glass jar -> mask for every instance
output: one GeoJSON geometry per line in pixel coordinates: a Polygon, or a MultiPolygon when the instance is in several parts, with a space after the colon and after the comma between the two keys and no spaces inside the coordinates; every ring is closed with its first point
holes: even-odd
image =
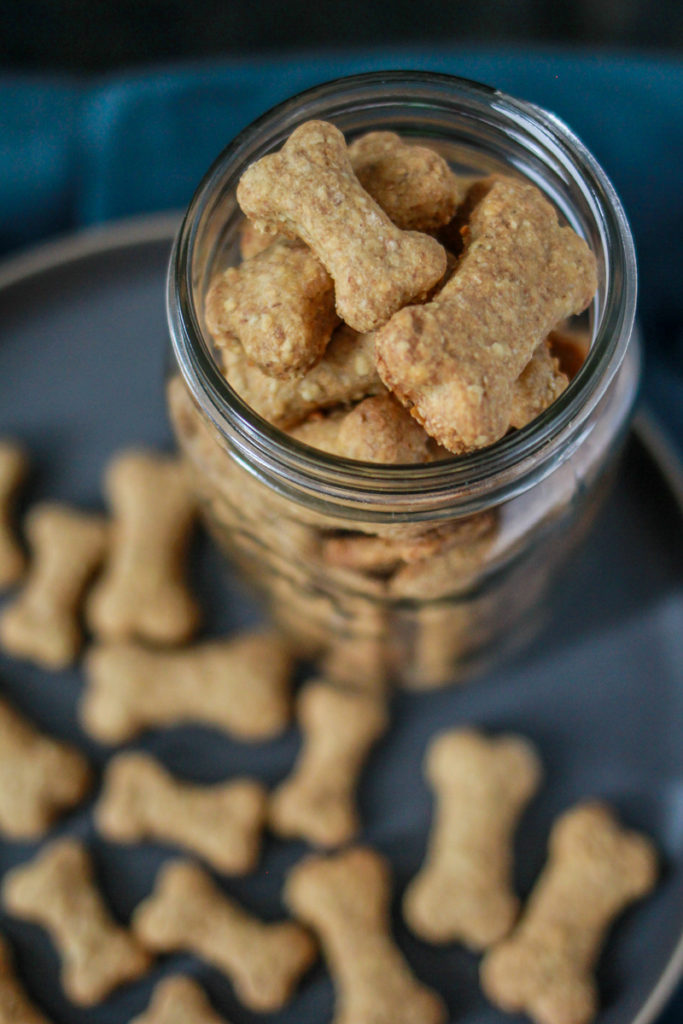
{"type": "Polygon", "coordinates": [[[318,660],[331,677],[373,687],[391,681],[419,689],[459,680],[496,661],[530,635],[547,589],[591,520],[627,430],[639,376],[639,351],[633,333],[636,287],[635,255],[628,224],[613,188],[594,158],[560,120],[536,107],[476,83],[432,73],[378,72],[335,81],[308,91],[276,107],[242,132],[222,153],[199,186],[185,216],[172,253],[168,282],[168,311],[174,358],[168,392],[172,421],[216,542],[266,596],[272,615],[302,655],[318,660]],[[370,464],[338,458],[297,442],[256,414],[222,377],[203,318],[204,298],[213,275],[237,261],[241,215],[234,192],[247,165],[281,146],[297,125],[314,118],[332,121],[350,139],[371,130],[390,130],[437,149],[457,172],[479,176],[498,171],[527,177],[554,203],[562,218],[587,240],[598,260],[599,289],[584,320],[592,341],[584,363],[564,393],[536,420],[487,448],[427,464],[403,466],[370,464]]]}

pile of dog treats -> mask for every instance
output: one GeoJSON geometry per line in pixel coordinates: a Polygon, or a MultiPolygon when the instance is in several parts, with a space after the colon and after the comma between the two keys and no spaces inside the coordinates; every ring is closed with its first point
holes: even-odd
{"type": "MultiPolygon", "coordinates": [[[[447,1012],[441,997],[419,981],[393,940],[390,927],[391,873],[385,856],[356,842],[361,828],[354,793],[370,747],[389,731],[388,699],[376,691],[338,687],[322,679],[309,680],[292,698],[293,657],[273,629],[196,642],[200,610],[184,579],[184,557],[197,507],[178,460],[146,451],[125,451],[114,458],[106,473],[107,518],[56,504],[37,505],[28,512],[23,533],[30,553],[29,565],[13,528],[12,506],[28,465],[19,446],[0,444],[0,586],[14,588],[0,610],[0,643],[6,652],[55,671],[80,657],[83,618],[92,641],[85,653],[81,723],[89,735],[114,748],[144,731],[186,722],[206,723],[246,742],[266,740],[288,727],[293,706],[304,743],[289,775],[269,793],[260,781],[238,776],[211,786],[177,780],[150,754],[112,751],[95,805],[95,826],[106,839],[123,844],[156,841],[176,847],[182,855],[161,867],[153,892],[137,907],[127,928],[114,920],[95,881],[89,850],[76,838],[49,839],[50,828],[84,799],[93,785],[93,772],[80,751],[41,732],[2,699],[0,703],[0,831],[5,841],[47,839],[33,858],[8,872],[2,881],[2,903],[9,914],[43,926],[61,957],[63,992],[78,1007],[95,1007],[117,987],[145,975],[155,955],[187,950],[227,975],[238,998],[250,1011],[271,1012],[285,1005],[321,953],[336,988],[335,1024],[445,1024],[447,1012]],[[293,919],[265,923],[226,894],[213,875],[237,875],[256,870],[266,828],[279,837],[305,839],[315,850],[293,866],[282,895],[293,919]]],[[[649,839],[622,828],[606,805],[591,801],[569,808],[552,827],[547,861],[522,911],[511,884],[515,824],[541,782],[540,756],[526,739],[513,735],[486,736],[469,728],[446,731],[430,740],[425,767],[435,806],[425,861],[403,895],[403,917],[414,934],[428,943],[459,942],[482,954],[481,985],[491,1001],[507,1011],[525,1011],[538,1024],[588,1024],[599,1005],[592,971],[610,925],[620,910],[655,886],[656,857],[649,839]]],[[[221,1019],[194,980],[174,976],[158,984],[149,1007],[134,1024],[220,1024],[221,1019]]],[[[0,1020],[20,1024],[47,1024],[14,973],[7,943],[0,940],[0,1020]]]]}

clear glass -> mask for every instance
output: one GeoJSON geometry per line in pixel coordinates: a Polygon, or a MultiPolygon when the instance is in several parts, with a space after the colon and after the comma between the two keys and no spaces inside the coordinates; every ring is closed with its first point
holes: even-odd
{"type": "Polygon", "coordinates": [[[273,616],[304,656],[319,659],[326,673],[343,680],[377,686],[392,681],[415,689],[459,681],[524,642],[531,634],[549,586],[585,531],[609,480],[629,422],[639,377],[639,347],[633,335],[636,288],[635,254],[627,221],[613,188],[593,157],[561,121],[536,107],[481,85],[448,76],[407,72],[379,72],[330,82],[293,98],[257,120],[229,145],[203,179],[187,211],[172,253],[168,282],[168,312],[174,359],[167,392],[175,431],[217,543],[264,594],[273,616]],[[545,193],[568,223],[588,241],[598,260],[599,289],[585,320],[592,340],[585,362],[565,392],[536,420],[485,449],[423,465],[389,466],[342,460],[299,443],[255,414],[221,376],[203,320],[204,296],[215,273],[238,260],[239,229],[243,219],[234,192],[248,164],[282,145],[295,126],[313,117],[333,121],[350,139],[369,130],[391,130],[437,149],[458,172],[480,176],[496,171],[526,176],[545,193]]]}

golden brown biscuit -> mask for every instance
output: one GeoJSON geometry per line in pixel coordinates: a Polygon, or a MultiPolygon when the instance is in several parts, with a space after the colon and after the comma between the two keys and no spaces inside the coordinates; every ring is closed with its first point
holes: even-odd
{"type": "Polygon", "coordinates": [[[132,1020],[129,1024],[227,1024],[229,1023],[214,1010],[200,985],[190,977],[182,976],[173,976],[164,979],[155,986],[152,998],[146,1011],[132,1020]]]}

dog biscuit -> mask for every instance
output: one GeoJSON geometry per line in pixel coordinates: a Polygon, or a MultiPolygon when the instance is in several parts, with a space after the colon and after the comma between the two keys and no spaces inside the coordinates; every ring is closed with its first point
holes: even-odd
{"type": "Polygon", "coordinates": [[[89,625],[99,638],[109,640],[136,638],[158,644],[172,644],[186,641],[194,633],[199,617],[198,607],[183,578],[183,564],[196,509],[182,466],[177,459],[145,451],[123,451],[111,461],[106,472],[105,487],[114,518],[111,549],[104,571],[90,595],[87,607],[89,625]]]}
{"type": "Polygon", "coordinates": [[[303,747],[293,771],[271,794],[269,808],[269,822],[273,831],[286,838],[303,838],[318,846],[333,847],[347,842],[357,834],[360,826],[354,795],[358,778],[371,747],[388,727],[388,717],[385,702],[366,693],[342,689],[322,680],[316,680],[303,687],[297,701],[297,717],[303,736],[303,747]]]}
{"type": "Polygon", "coordinates": [[[443,158],[430,147],[406,143],[394,132],[376,131],[361,136],[348,146],[348,153],[354,172],[363,187],[385,212],[396,226],[402,230],[433,231],[449,222],[466,194],[466,179],[458,179],[443,158]]]}
{"type": "Polygon", "coordinates": [[[24,572],[25,562],[23,550],[15,535],[13,524],[13,511],[18,491],[28,472],[28,458],[22,447],[11,440],[0,440],[0,591],[18,581],[24,572]]]}
{"type": "Polygon", "coordinates": [[[127,843],[149,839],[175,844],[198,855],[218,871],[230,874],[245,874],[254,868],[259,854],[267,803],[266,791],[260,783],[249,779],[235,779],[225,783],[203,786],[177,781],[149,754],[131,752],[119,754],[108,763],[101,795],[95,811],[95,820],[100,833],[110,840],[127,843]]]}
{"type": "Polygon", "coordinates": [[[430,744],[426,760],[426,774],[436,796],[435,815],[424,864],[407,889],[403,901],[404,918],[413,932],[426,941],[437,943],[459,941],[476,951],[485,949],[508,933],[517,915],[518,902],[511,885],[513,832],[522,811],[539,785],[542,769],[531,743],[517,736],[502,736],[488,739],[469,728],[444,732],[430,744]]]}
{"type": "Polygon", "coordinates": [[[278,633],[265,629],[235,635],[226,640],[212,640],[171,652],[149,650],[135,644],[121,643],[92,648],[86,655],[87,684],[81,707],[81,718],[88,733],[100,742],[112,744],[125,742],[146,729],[195,722],[221,729],[241,740],[263,740],[279,734],[288,724],[290,717],[290,678],[294,660],[278,633]]]}
{"type": "Polygon", "coordinates": [[[338,322],[334,304],[334,287],[331,279],[317,257],[305,246],[287,239],[280,239],[238,267],[230,267],[213,281],[206,298],[205,313],[207,326],[217,345],[240,343],[247,356],[268,376],[282,378],[301,376],[320,360],[338,322]]]}
{"type": "Polygon", "coordinates": [[[551,329],[562,319],[587,307],[596,289],[596,260],[584,241],[570,227],[559,227],[556,211],[536,187],[516,179],[495,176],[475,186],[477,200],[468,223],[465,250],[453,275],[432,303],[402,309],[374,335],[377,364],[381,378],[435,439],[454,453],[485,446],[499,439],[510,426],[511,387],[551,329]]]}
{"type": "Polygon", "coordinates": [[[446,268],[446,252],[434,238],[415,232],[402,232],[360,185],[351,165],[343,134],[332,125],[321,121],[310,121],[297,127],[279,152],[264,157],[246,170],[237,188],[237,199],[242,209],[260,228],[269,227],[286,235],[300,238],[314,251],[334,281],[337,312],[348,325],[363,333],[377,328],[406,303],[423,296],[443,275],[446,268]]]}
{"type": "Polygon", "coordinates": [[[657,871],[656,856],[650,840],[639,834],[622,829],[609,809],[598,802],[588,802],[571,808],[557,820],[550,834],[549,859],[528,900],[519,923],[511,935],[488,952],[481,965],[481,979],[484,991],[494,1004],[508,1012],[525,1012],[538,1024],[588,1024],[598,1012],[598,996],[592,972],[612,922],[627,905],[648,893],[656,883],[657,871]]]}
{"type": "Polygon", "coordinates": [[[131,934],[113,920],[95,884],[90,856],[78,840],[67,838],[58,840],[42,850],[31,862],[13,869],[5,877],[2,890],[5,907],[11,914],[42,926],[49,934],[62,960],[62,986],[70,1000],[79,1006],[91,1006],[103,1000],[115,987],[144,975],[150,965],[150,958],[131,934]]]}
{"type": "Polygon", "coordinates": [[[87,793],[92,781],[90,769],[86,760],[74,747],[43,734],[5,701],[0,698],[0,831],[7,837],[17,840],[35,839],[43,835],[60,813],[77,805],[87,793]]]}
{"type": "Polygon", "coordinates": [[[552,353],[549,342],[547,338],[536,350],[527,365],[511,388],[511,401],[509,423],[510,427],[520,429],[532,421],[555,401],[569,384],[569,379],[560,368],[559,361],[552,353]]]}
{"type": "Polygon", "coordinates": [[[332,1024],[444,1024],[447,1018],[446,1010],[439,996],[416,980],[390,934],[389,908],[391,884],[388,861],[370,848],[353,847],[343,852],[328,857],[312,855],[293,867],[285,884],[285,900],[291,911],[318,935],[325,954],[336,990],[336,1010],[332,1024]]]}
{"type": "Polygon", "coordinates": [[[172,976],[158,983],[146,1011],[132,1020],[129,1024],[229,1024],[216,1013],[200,985],[188,976],[172,976]]]}
{"type": "Polygon", "coordinates": [[[257,255],[272,244],[276,239],[277,236],[271,232],[261,231],[246,217],[240,228],[240,255],[242,260],[245,261],[257,255]]]}
{"type": "Polygon", "coordinates": [[[220,890],[204,870],[188,861],[173,861],[161,868],[153,893],[136,910],[133,917],[134,930],[144,945],[156,952],[189,951],[226,974],[232,982],[237,996],[249,1009],[260,1012],[276,1011],[288,1002],[300,978],[316,957],[315,943],[302,927],[290,921],[263,924],[220,890]]]}
{"type": "Polygon", "coordinates": [[[370,334],[361,335],[342,324],[334,333],[323,357],[314,367],[298,379],[284,381],[271,378],[249,361],[241,350],[229,346],[219,351],[225,376],[229,383],[248,405],[269,422],[283,429],[294,426],[315,410],[350,403],[385,390],[377,372],[374,357],[374,337],[370,334]]]}
{"type": "Polygon", "coordinates": [[[26,519],[26,532],[32,556],[28,573],[23,588],[12,602],[5,607],[0,615],[0,643],[5,650],[16,657],[25,658],[49,669],[61,669],[74,661],[82,644],[82,634],[79,621],[80,604],[87,584],[104,558],[108,539],[108,530],[104,519],[98,515],[87,514],[57,503],[45,503],[32,507],[26,519]]]}
{"type": "Polygon", "coordinates": [[[49,1024],[47,1018],[33,1005],[16,975],[12,958],[9,947],[4,939],[0,937],[0,1024],[49,1024]]]}

